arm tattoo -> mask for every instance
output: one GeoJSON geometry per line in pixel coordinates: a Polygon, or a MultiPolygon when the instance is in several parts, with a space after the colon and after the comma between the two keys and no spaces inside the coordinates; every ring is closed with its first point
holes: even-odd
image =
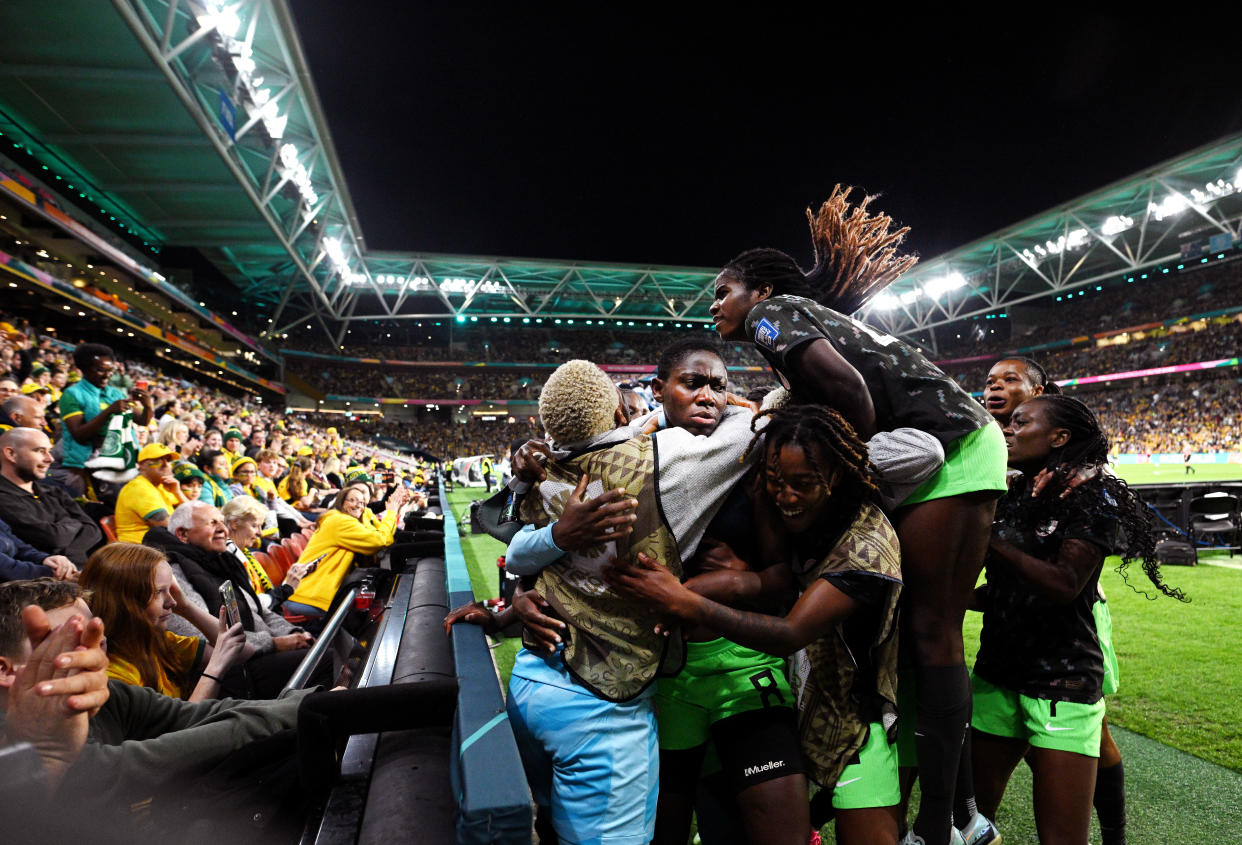
{"type": "Polygon", "coordinates": [[[740,645],[777,656],[789,655],[806,645],[786,618],[734,609],[706,599],[702,599],[695,621],[719,632],[740,645]]]}

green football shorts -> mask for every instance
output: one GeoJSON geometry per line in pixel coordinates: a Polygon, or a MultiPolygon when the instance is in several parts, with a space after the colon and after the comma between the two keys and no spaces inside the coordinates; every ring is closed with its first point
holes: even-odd
{"type": "Polygon", "coordinates": [[[730,717],[770,707],[795,708],[795,700],[785,675],[784,659],[743,647],[724,638],[706,642],[686,642],[686,665],[677,676],[659,679],[655,698],[660,747],[665,750],[679,750],[698,747],[709,741],[711,724],[730,717]]]}
{"type": "Polygon", "coordinates": [[[1105,713],[1104,698],[1090,704],[1032,698],[993,684],[972,674],[974,692],[972,726],[979,731],[997,736],[1024,740],[1034,747],[1071,752],[1094,758],[1099,758],[1102,721],[1105,713]]]}

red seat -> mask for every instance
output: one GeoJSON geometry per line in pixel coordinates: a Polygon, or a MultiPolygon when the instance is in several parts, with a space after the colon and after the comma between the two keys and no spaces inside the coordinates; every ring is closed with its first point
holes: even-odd
{"type": "Polygon", "coordinates": [[[293,554],[295,559],[299,557],[305,548],[308,542],[307,538],[299,533],[295,533],[282,542],[293,554]]]}
{"type": "Polygon", "coordinates": [[[114,515],[109,515],[100,519],[99,523],[109,542],[117,542],[118,538],[116,532],[116,521],[114,515]]]}
{"type": "Polygon", "coordinates": [[[278,585],[283,582],[284,574],[280,572],[278,565],[274,562],[268,554],[264,552],[254,552],[253,557],[262,567],[274,584],[278,585]]]}
{"type": "Polygon", "coordinates": [[[281,545],[274,545],[269,548],[268,554],[274,564],[280,570],[279,580],[283,582],[285,575],[296,560],[288,548],[281,545]]]}

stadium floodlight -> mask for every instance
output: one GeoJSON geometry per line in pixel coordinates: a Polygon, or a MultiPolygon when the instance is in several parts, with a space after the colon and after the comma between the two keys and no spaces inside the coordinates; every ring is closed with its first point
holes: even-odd
{"type": "Polygon", "coordinates": [[[965,277],[959,272],[954,271],[945,276],[932,278],[923,284],[922,289],[923,293],[933,300],[937,300],[944,294],[964,287],[967,283],[965,277]]]}
{"type": "Polygon", "coordinates": [[[337,238],[331,237],[323,238],[323,244],[324,250],[333,264],[340,268],[347,266],[347,262],[340,242],[337,238]]]}
{"type": "Polygon", "coordinates": [[[300,160],[297,148],[291,143],[286,143],[280,147],[280,160],[285,169],[285,174],[298,190],[306,206],[303,213],[307,216],[312,215],[314,207],[318,202],[319,197],[312,184],[308,170],[300,160]]]}
{"type": "Polygon", "coordinates": [[[196,21],[200,27],[207,29],[213,29],[223,37],[233,38],[241,27],[240,19],[234,10],[217,0],[216,2],[209,2],[205,4],[205,13],[196,17],[196,21]]]}
{"type": "MultiPolygon", "coordinates": [[[[1083,228],[1072,230],[1067,234],[1058,237],[1056,241],[1045,241],[1044,249],[1048,254],[1057,255],[1068,249],[1076,249],[1082,246],[1088,241],[1089,237],[1087,230],[1083,228]]],[[[1043,255],[1038,244],[1035,249],[1043,255]]]]}
{"type": "Polygon", "coordinates": [[[898,307],[899,301],[897,297],[890,293],[885,292],[879,294],[872,299],[871,304],[871,309],[882,311],[889,311],[898,307]]]}
{"type": "Polygon", "coordinates": [[[1190,207],[1190,202],[1180,193],[1175,191],[1166,196],[1160,203],[1148,202],[1148,213],[1158,221],[1162,221],[1167,217],[1175,216],[1190,207]]]}
{"type": "Polygon", "coordinates": [[[263,124],[270,137],[275,141],[282,140],[288,119],[288,115],[280,116],[277,102],[269,102],[261,106],[260,114],[263,124]]]}
{"type": "Polygon", "coordinates": [[[1130,228],[1134,225],[1133,219],[1125,215],[1115,215],[1107,218],[1101,226],[1101,233],[1106,236],[1112,236],[1120,233],[1130,228]]]}

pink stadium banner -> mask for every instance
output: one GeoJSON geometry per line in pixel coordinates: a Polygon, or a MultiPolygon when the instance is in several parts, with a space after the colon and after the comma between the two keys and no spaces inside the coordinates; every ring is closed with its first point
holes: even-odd
{"type": "Polygon", "coordinates": [[[1123,380],[1153,376],[1196,371],[1225,367],[1238,367],[1240,360],[1237,356],[1233,358],[1216,360],[1131,371],[1097,375],[1073,379],[1056,380],[1056,384],[1063,386],[1074,386],[1123,380]]]}

